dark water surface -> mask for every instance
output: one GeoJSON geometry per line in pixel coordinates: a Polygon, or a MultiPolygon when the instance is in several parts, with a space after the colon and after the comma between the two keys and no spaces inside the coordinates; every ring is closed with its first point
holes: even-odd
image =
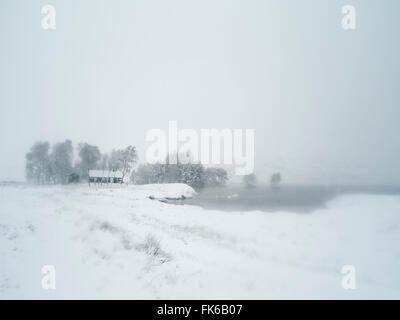
{"type": "Polygon", "coordinates": [[[278,189],[274,189],[269,186],[259,186],[255,188],[248,189],[238,186],[230,186],[218,188],[206,188],[200,191],[191,199],[184,200],[183,203],[202,207],[206,209],[214,209],[226,211],[249,211],[253,210],[270,211],[276,211],[281,210],[299,212],[308,212],[315,209],[324,207],[326,202],[340,195],[360,193],[365,194],[383,194],[400,195],[400,187],[384,186],[347,186],[295,185],[282,185],[278,189]]]}

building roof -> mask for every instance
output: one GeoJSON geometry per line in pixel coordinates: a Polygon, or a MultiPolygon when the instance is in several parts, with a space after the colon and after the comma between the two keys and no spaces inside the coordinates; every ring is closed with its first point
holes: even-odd
{"type": "Polygon", "coordinates": [[[122,178],[123,176],[122,172],[121,171],[103,170],[89,170],[89,177],[92,178],[122,178]]]}

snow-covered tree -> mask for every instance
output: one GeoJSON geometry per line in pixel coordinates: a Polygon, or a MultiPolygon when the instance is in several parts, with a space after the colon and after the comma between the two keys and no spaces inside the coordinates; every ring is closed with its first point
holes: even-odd
{"type": "Polygon", "coordinates": [[[180,182],[187,184],[193,187],[194,188],[200,188],[204,187],[205,183],[204,178],[204,166],[200,163],[193,164],[189,163],[190,164],[182,164],[179,166],[180,170],[180,182]]]}
{"type": "Polygon", "coordinates": [[[41,184],[49,183],[52,175],[51,170],[49,154],[50,146],[49,142],[36,142],[31,148],[29,152],[26,155],[26,177],[28,181],[41,184]]]}
{"type": "Polygon", "coordinates": [[[87,179],[88,177],[88,171],[97,167],[97,164],[101,158],[101,154],[99,149],[97,146],[91,145],[87,143],[81,143],[78,147],[78,153],[80,160],[77,166],[81,179],[87,179]]]}
{"type": "Polygon", "coordinates": [[[226,182],[228,179],[228,175],[225,169],[221,168],[207,168],[205,171],[205,185],[210,187],[225,186],[226,182]]]}
{"type": "Polygon", "coordinates": [[[50,156],[51,166],[56,183],[61,183],[63,184],[68,182],[68,177],[73,171],[73,167],[72,163],[73,159],[73,148],[72,143],[69,139],[64,142],[55,144],[52,149],[52,152],[50,156]]]}

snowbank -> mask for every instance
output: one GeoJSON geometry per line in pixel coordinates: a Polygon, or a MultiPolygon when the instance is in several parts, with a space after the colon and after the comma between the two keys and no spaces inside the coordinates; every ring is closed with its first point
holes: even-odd
{"type": "Polygon", "coordinates": [[[178,184],[165,185],[90,187],[86,185],[41,187],[0,186],[0,298],[53,299],[73,298],[198,299],[338,298],[343,299],[378,298],[400,299],[400,197],[394,196],[352,195],[340,197],[328,203],[327,207],[308,214],[252,212],[219,212],[186,205],[177,206],[150,200],[148,196],[162,197],[191,196],[195,192],[190,187],[178,184]],[[357,290],[344,290],[341,286],[343,265],[355,265],[357,290]],[[53,265],[56,270],[56,290],[44,290],[41,286],[43,265],[53,265]]]}
{"type": "Polygon", "coordinates": [[[195,193],[194,189],[186,184],[180,183],[172,183],[170,184],[151,184],[139,186],[136,186],[138,190],[142,190],[147,192],[151,196],[158,198],[180,198],[183,196],[187,198],[193,197],[195,193]]]}

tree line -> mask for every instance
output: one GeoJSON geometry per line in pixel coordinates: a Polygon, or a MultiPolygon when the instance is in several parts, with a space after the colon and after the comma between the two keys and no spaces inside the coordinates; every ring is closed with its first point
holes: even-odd
{"type": "Polygon", "coordinates": [[[137,160],[136,148],[133,146],[129,146],[124,149],[115,149],[110,153],[102,154],[97,146],[91,145],[87,143],[81,143],[75,148],[70,139],[66,141],[54,144],[52,147],[49,142],[36,142],[26,155],[26,177],[29,182],[40,184],[64,184],[74,182],[84,181],[88,179],[89,170],[94,169],[121,171],[124,178],[131,171],[137,160]],[[77,151],[77,159],[75,159],[75,150],[77,151]]]}
{"type": "Polygon", "coordinates": [[[26,155],[26,177],[29,182],[39,184],[65,184],[88,180],[89,170],[96,169],[102,170],[121,171],[124,181],[130,181],[136,184],[163,183],[185,183],[195,188],[201,188],[207,186],[224,186],[229,177],[225,169],[219,168],[206,168],[200,163],[182,163],[170,164],[167,157],[165,164],[147,164],[139,165],[135,171],[134,168],[138,159],[136,148],[133,146],[128,146],[123,149],[115,149],[109,153],[102,154],[97,146],[86,143],[81,143],[74,147],[71,140],[67,140],[52,145],[48,142],[36,142],[26,155]]]}
{"type": "Polygon", "coordinates": [[[228,179],[228,175],[225,169],[221,168],[206,168],[200,163],[191,163],[183,164],[178,162],[177,164],[169,164],[168,162],[165,164],[148,164],[140,165],[137,170],[133,172],[131,180],[136,184],[165,183],[184,183],[196,188],[225,186],[226,182],[228,179]]]}

